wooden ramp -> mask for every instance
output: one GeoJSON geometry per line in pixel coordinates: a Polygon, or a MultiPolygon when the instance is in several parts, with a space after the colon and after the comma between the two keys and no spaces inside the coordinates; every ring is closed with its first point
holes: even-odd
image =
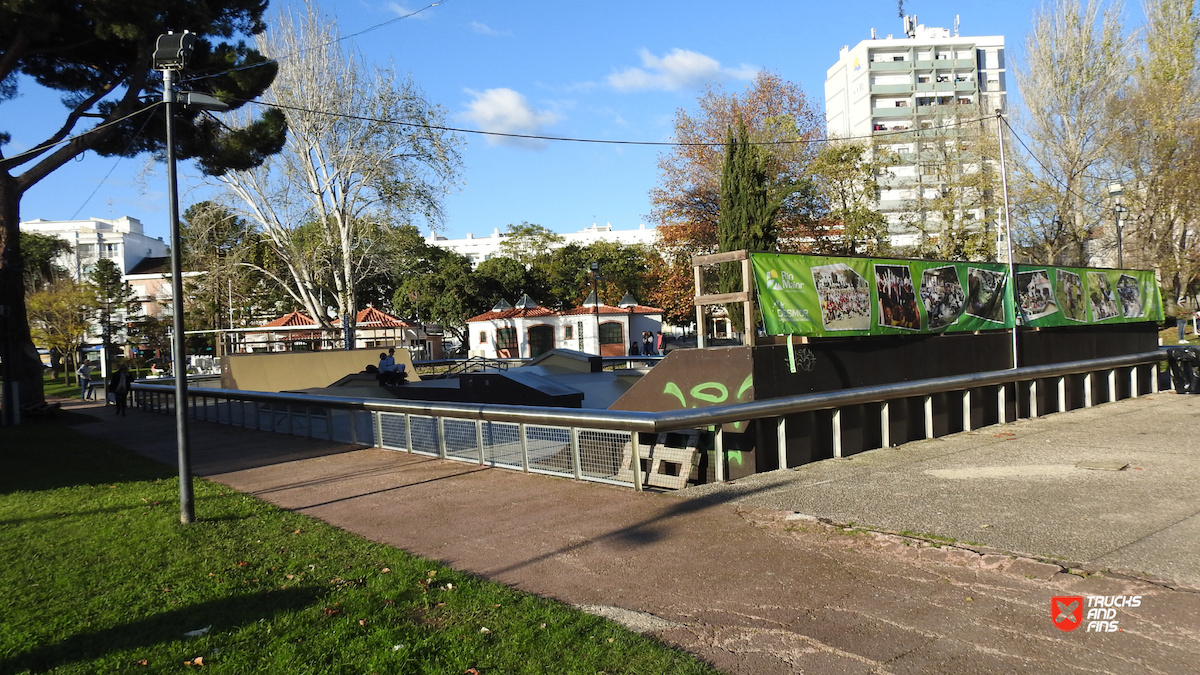
{"type": "MultiPolygon", "coordinates": [[[[639,455],[644,485],[672,489],[683,489],[689,480],[698,480],[698,468],[700,455],[698,447],[699,433],[696,429],[656,434],[653,444],[639,443],[639,455]]],[[[615,477],[619,480],[633,482],[634,478],[632,470],[632,443],[625,443],[620,470],[615,477]]]]}

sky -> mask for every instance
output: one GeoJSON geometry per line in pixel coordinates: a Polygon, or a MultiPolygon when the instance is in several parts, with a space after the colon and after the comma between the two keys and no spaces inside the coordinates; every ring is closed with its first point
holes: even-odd
{"type": "MultiPolygon", "coordinates": [[[[787,1],[742,4],[693,0],[579,2],[444,0],[430,8],[428,0],[322,0],[320,10],[337,22],[341,35],[361,34],[344,41],[369,62],[410,74],[429,100],[444,108],[450,125],[466,129],[582,139],[669,142],[676,110],[696,111],[696,98],[710,85],[741,93],[759,70],[770,70],[803,87],[815,108],[824,113],[824,79],[842,47],[868,39],[874,27],[880,37],[904,33],[895,0],[862,0],[855,3],[787,1]]],[[[485,236],[512,223],[531,222],[562,233],[576,232],[595,223],[621,229],[650,226],[648,193],[658,180],[657,162],[665,147],[507,139],[467,133],[462,173],[453,192],[447,196],[441,234],[448,237],[485,236]]],[[[165,168],[146,157],[116,159],[89,154],[59,170],[27,192],[21,206],[21,220],[132,217],[141,220],[150,236],[169,237],[165,168]]],[[[1037,0],[941,2],[908,0],[903,9],[924,25],[951,28],[959,16],[961,36],[1004,35],[1008,62],[1019,59],[1037,0]]],[[[6,156],[41,143],[64,119],[57,95],[24,82],[19,97],[0,106],[1,128],[12,133],[6,156]]],[[[180,210],[216,194],[191,165],[180,164],[180,210]]],[[[297,5],[295,0],[274,0],[267,16],[297,5]]],[[[1007,84],[1013,101],[1018,98],[1010,68],[1007,84]]]]}

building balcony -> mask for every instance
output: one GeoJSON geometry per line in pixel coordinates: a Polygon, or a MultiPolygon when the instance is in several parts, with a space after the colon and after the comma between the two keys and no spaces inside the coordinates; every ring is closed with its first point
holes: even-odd
{"type": "Polygon", "coordinates": [[[910,106],[898,107],[872,108],[872,117],[877,118],[896,118],[911,117],[914,109],[910,106]]]}
{"type": "Polygon", "coordinates": [[[952,62],[955,69],[962,70],[969,69],[973,70],[976,65],[975,60],[970,58],[964,59],[956,59],[952,62]]]}
{"type": "Polygon", "coordinates": [[[877,84],[871,86],[871,94],[906,94],[911,92],[912,88],[911,84],[877,84]]]}
{"type": "Polygon", "coordinates": [[[954,83],[954,90],[960,92],[976,92],[976,84],[974,80],[965,80],[963,81],[958,81],[954,83]]]}
{"type": "Polygon", "coordinates": [[[911,70],[913,61],[872,61],[870,64],[870,72],[895,72],[911,70]]]}

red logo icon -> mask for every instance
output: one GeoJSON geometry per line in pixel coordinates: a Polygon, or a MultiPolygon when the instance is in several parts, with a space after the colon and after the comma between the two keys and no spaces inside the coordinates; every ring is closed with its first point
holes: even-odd
{"type": "Polygon", "coordinates": [[[1051,615],[1055,626],[1064,631],[1072,631],[1079,627],[1083,619],[1083,608],[1084,604],[1082,596],[1057,596],[1051,598],[1051,615]]]}

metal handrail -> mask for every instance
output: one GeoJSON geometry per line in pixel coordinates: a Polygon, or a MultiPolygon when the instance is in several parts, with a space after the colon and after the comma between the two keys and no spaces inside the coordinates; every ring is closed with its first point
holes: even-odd
{"type": "MultiPolygon", "coordinates": [[[[316,395],[217,389],[189,390],[189,396],[303,405],[311,407],[413,414],[468,419],[657,433],[795,414],[804,412],[1004,384],[1154,363],[1166,358],[1161,350],[1136,354],[961,375],[800,395],[703,408],[655,412],[576,409],[531,406],[401,401],[316,395]]],[[[172,393],[174,387],[136,382],[134,391],[172,393]]]]}

